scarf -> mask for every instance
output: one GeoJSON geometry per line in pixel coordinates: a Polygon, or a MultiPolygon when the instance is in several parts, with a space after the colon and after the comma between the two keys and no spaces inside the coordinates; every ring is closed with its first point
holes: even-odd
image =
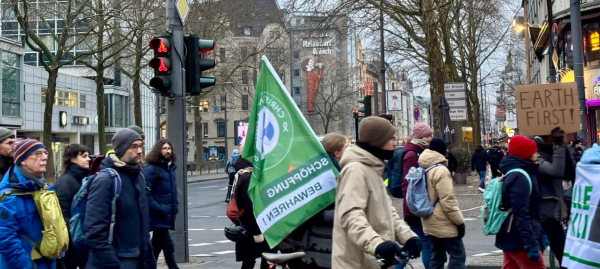
{"type": "Polygon", "coordinates": [[[368,144],[360,142],[356,142],[356,145],[370,153],[376,157],[382,160],[388,160],[392,158],[395,151],[396,150],[384,150],[380,148],[372,146],[368,144]]]}
{"type": "Polygon", "coordinates": [[[20,167],[21,166],[16,166],[16,168],[21,175],[26,178],[33,181],[38,187],[43,188],[45,185],[45,180],[43,175],[43,173],[41,177],[38,177],[32,174],[26,170],[20,167]]]}
{"type": "Polygon", "coordinates": [[[421,139],[417,139],[413,138],[411,141],[411,143],[421,147],[422,149],[426,149],[428,146],[430,144],[421,139]]]}
{"type": "Polygon", "coordinates": [[[140,164],[136,163],[126,163],[118,158],[115,154],[111,154],[110,157],[116,167],[127,167],[133,169],[140,169],[140,164]]]}

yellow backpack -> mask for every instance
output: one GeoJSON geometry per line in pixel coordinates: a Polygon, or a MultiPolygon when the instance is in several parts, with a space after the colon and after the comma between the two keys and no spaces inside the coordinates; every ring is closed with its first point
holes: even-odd
{"type": "Polygon", "coordinates": [[[54,190],[48,190],[48,185],[39,190],[32,192],[26,192],[16,189],[7,189],[0,195],[0,202],[6,197],[10,195],[31,195],[33,198],[42,223],[42,240],[37,244],[27,237],[21,234],[20,237],[31,243],[34,247],[30,254],[32,260],[43,258],[54,259],[58,258],[67,251],[69,242],[69,236],[67,227],[63,217],[57,196],[54,190]]]}

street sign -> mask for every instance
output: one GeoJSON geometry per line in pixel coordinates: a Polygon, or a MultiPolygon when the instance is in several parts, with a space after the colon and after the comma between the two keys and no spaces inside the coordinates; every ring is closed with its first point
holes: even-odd
{"type": "Polygon", "coordinates": [[[179,14],[182,24],[186,23],[185,22],[185,20],[189,12],[189,6],[187,2],[187,0],[177,0],[176,4],[176,8],[179,14]]]}
{"type": "Polygon", "coordinates": [[[387,96],[388,110],[391,111],[400,111],[402,108],[402,92],[400,91],[388,91],[387,96]]]}
{"type": "Polygon", "coordinates": [[[457,83],[445,83],[444,86],[444,91],[462,91],[464,92],[466,88],[466,84],[461,82],[457,83]]]}
{"type": "Polygon", "coordinates": [[[456,107],[466,107],[466,100],[462,99],[463,100],[448,100],[447,98],[447,100],[449,107],[453,108],[456,107]]]}
{"type": "Polygon", "coordinates": [[[461,107],[463,108],[451,108],[449,112],[449,114],[452,122],[453,121],[462,121],[467,120],[467,111],[466,107],[461,107]]]}
{"type": "Polygon", "coordinates": [[[462,141],[465,142],[472,142],[473,140],[472,127],[462,127],[462,141]]]}
{"type": "Polygon", "coordinates": [[[445,94],[445,98],[449,100],[454,99],[459,99],[463,100],[467,97],[466,96],[464,91],[446,91],[445,94]]]}

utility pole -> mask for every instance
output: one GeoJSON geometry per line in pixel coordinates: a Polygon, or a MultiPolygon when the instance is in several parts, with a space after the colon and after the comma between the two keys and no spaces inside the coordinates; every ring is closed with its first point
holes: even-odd
{"type": "MultiPolygon", "coordinates": [[[[556,83],[556,70],[554,64],[552,60],[552,56],[554,52],[553,38],[552,31],[550,31],[549,44],[548,54],[549,58],[549,83],[556,83]]],[[[551,30],[552,29],[554,22],[553,17],[552,4],[553,0],[547,0],[546,3],[547,3],[548,19],[548,23],[547,28],[548,26],[551,30]]]]}
{"type": "MultiPolygon", "coordinates": [[[[386,113],[387,115],[387,101],[385,73],[386,71],[385,63],[384,44],[384,27],[383,22],[384,24],[383,5],[380,9],[380,62],[381,66],[380,73],[380,80],[382,95],[382,113],[386,113]]],[[[376,112],[376,115],[380,114],[376,112]]],[[[377,111],[377,106],[376,109],[377,111]]]]}
{"type": "Polygon", "coordinates": [[[171,87],[173,95],[168,100],[167,105],[167,136],[173,145],[174,153],[178,156],[176,164],[177,166],[176,175],[178,191],[177,189],[177,196],[179,203],[179,213],[176,218],[173,236],[175,248],[175,258],[177,262],[189,262],[188,235],[188,214],[187,189],[186,136],[187,132],[185,114],[186,105],[185,100],[185,89],[184,48],[183,28],[181,20],[175,8],[175,0],[167,0],[167,27],[172,36],[173,55],[171,64],[172,68],[172,83],[171,87]]]}
{"type": "Polygon", "coordinates": [[[573,42],[573,65],[575,80],[578,91],[580,108],[581,128],[578,136],[584,138],[587,142],[588,146],[591,146],[590,141],[587,136],[587,119],[585,103],[586,100],[585,95],[583,67],[583,48],[582,39],[583,41],[582,32],[581,21],[580,0],[570,0],[570,10],[571,32],[573,36],[572,40],[573,42]]]}
{"type": "Polygon", "coordinates": [[[229,155],[228,146],[228,120],[227,113],[228,115],[227,102],[227,96],[225,93],[223,100],[224,100],[224,104],[222,107],[224,110],[225,131],[224,133],[225,137],[224,136],[225,150],[225,160],[227,160],[229,155]]]}

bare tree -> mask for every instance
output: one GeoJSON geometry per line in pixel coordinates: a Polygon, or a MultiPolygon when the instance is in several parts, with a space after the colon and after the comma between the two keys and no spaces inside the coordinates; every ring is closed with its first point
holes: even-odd
{"type": "MultiPolygon", "coordinates": [[[[9,5],[24,33],[25,43],[30,49],[40,54],[41,58],[40,62],[48,74],[47,85],[44,102],[45,106],[43,120],[43,142],[46,148],[52,149],[52,125],[53,107],[55,99],[58,73],[59,69],[82,57],[87,57],[99,51],[103,51],[105,47],[101,46],[96,50],[90,50],[86,52],[77,52],[76,56],[71,51],[91,34],[94,25],[88,20],[92,6],[91,2],[70,0],[62,1],[50,1],[42,3],[25,0],[8,0],[4,3],[9,5]],[[53,22],[54,18],[58,18],[64,24],[62,28],[53,22]],[[51,37],[50,42],[45,42],[47,37],[51,37]]],[[[45,176],[50,183],[54,182],[56,171],[54,165],[54,154],[49,154],[45,176]]]]}
{"type": "MultiPolygon", "coordinates": [[[[321,81],[315,97],[315,101],[314,110],[318,115],[323,125],[324,131],[324,135],[328,133],[332,123],[340,122],[349,115],[349,102],[354,96],[355,83],[350,79],[352,76],[352,68],[339,59],[335,59],[335,57],[331,57],[328,65],[330,69],[324,71],[325,75],[321,81]]],[[[318,65],[321,63],[315,63],[319,69],[318,65]]]]}

